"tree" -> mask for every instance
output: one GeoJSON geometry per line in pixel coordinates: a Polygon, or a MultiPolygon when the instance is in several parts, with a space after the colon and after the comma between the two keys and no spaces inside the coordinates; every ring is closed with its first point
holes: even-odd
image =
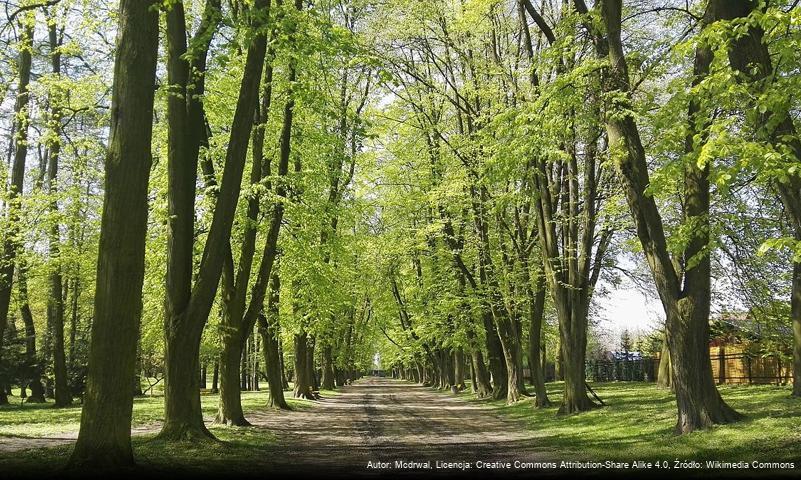
{"type": "MultiPolygon", "coordinates": [[[[674,263],[668,250],[661,216],[654,199],[646,190],[650,182],[646,158],[636,121],[630,112],[630,86],[628,69],[621,38],[622,0],[604,0],[597,4],[602,20],[603,29],[590,28],[599,57],[609,62],[602,85],[607,97],[614,100],[607,103],[606,126],[612,158],[623,181],[628,205],[665,311],[667,338],[678,408],[677,433],[687,433],[716,424],[735,421],[742,417],[724,402],[714,384],[709,356],[710,260],[706,247],[709,242],[709,165],[699,166],[697,162],[686,162],[684,177],[686,191],[687,221],[697,225],[693,238],[687,243],[681,259],[674,263]],[[677,271],[675,265],[681,265],[685,271],[677,271]]],[[[700,82],[707,73],[712,58],[708,48],[701,47],[696,53],[693,83],[700,82]]],[[[691,101],[689,108],[690,133],[707,124],[698,101],[691,101]]],[[[718,19],[718,2],[710,1],[704,16],[707,26],[718,19]]],[[[695,136],[688,132],[689,157],[693,157],[695,136]]],[[[583,0],[576,0],[576,8],[582,15],[588,12],[583,0]]]]}
{"type": "Polygon", "coordinates": [[[95,298],[95,319],[92,325],[88,380],[78,439],[70,459],[70,466],[74,468],[116,468],[134,465],[130,440],[133,394],[131,387],[134,376],[142,303],[142,292],[148,209],[148,184],[152,162],[151,145],[155,78],[158,43],[158,1],[122,0],[120,4],[112,106],[110,143],[106,163],[106,177],[95,298]]]}
{"type": "MultiPolygon", "coordinates": [[[[3,336],[8,320],[8,314],[11,297],[16,258],[19,248],[20,227],[19,223],[20,197],[23,192],[28,143],[29,110],[29,87],[31,75],[32,51],[35,18],[29,11],[22,15],[21,33],[19,41],[19,79],[15,104],[12,130],[15,134],[13,138],[14,154],[11,175],[11,184],[7,187],[6,202],[6,213],[8,225],[4,237],[2,256],[0,260],[0,347],[2,346],[3,336]]],[[[8,404],[6,391],[7,385],[0,381],[0,404],[8,404]]]]}
{"type": "Polygon", "coordinates": [[[203,330],[216,295],[225,257],[218,254],[228,246],[241,185],[247,150],[254,121],[253,106],[257,101],[266,51],[265,12],[269,1],[259,0],[254,4],[252,17],[254,33],[247,48],[246,60],[225,158],[225,165],[198,271],[193,282],[195,205],[198,158],[206,131],[202,102],[199,97],[204,91],[203,72],[212,35],[219,21],[219,0],[208,0],[199,29],[190,43],[192,56],[187,57],[186,23],[182,1],[171,4],[167,13],[168,79],[172,89],[168,102],[168,128],[169,134],[168,167],[169,229],[167,263],[167,291],[165,305],[165,422],[158,437],[167,440],[200,439],[213,437],[204,425],[200,404],[198,371],[200,342],[203,330]]]}

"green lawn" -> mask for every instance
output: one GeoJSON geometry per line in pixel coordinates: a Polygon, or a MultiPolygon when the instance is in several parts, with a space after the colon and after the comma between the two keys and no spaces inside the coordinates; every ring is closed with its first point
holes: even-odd
{"type": "MultiPolygon", "coordinates": [[[[135,435],[132,440],[135,457],[140,467],[160,473],[167,473],[177,471],[205,476],[223,472],[234,474],[255,474],[253,458],[269,458],[275,448],[276,436],[267,429],[210,425],[209,429],[221,442],[190,442],[170,443],[154,440],[155,433],[135,435]]],[[[21,404],[19,397],[10,397],[10,405],[0,407],[0,441],[4,437],[28,437],[32,438],[57,437],[61,434],[78,432],[81,406],[57,409],[51,404],[21,404]]],[[[24,472],[25,477],[48,476],[62,468],[72,449],[72,444],[45,448],[34,448],[7,453],[0,451],[0,472],[24,472]]],[[[159,423],[163,418],[163,395],[135,398],[132,423],[134,427],[159,423]]],[[[265,409],[268,396],[267,389],[257,392],[242,392],[242,403],[245,414],[265,409]]],[[[203,394],[201,398],[204,417],[213,418],[217,411],[218,394],[203,394]]],[[[296,410],[310,408],[313,402],[306,400],[291,398],[290,391],[286,398],[291,407],[296,410]]],[[[338,392],[325,390],[320,393],[326,397],[334,396],[338,392]]]]}
{"type": "MultiPolygon", "coordinates": [[[[801,459],[801,399],[790,397],[791,388],[767,385],[757,386],[720,386],[719,390],[726,401],[747,418],[740,422],[686,435],[676,436],[672,434],[676,419],[675,400],[670,392],[656,388],[653,383],[624,382],[591,384],[592,387],[608,406],[593,411],[567,416],[556,416],[556,410],[562,394],[561,381],[547,384],[549,397],[557,406],[545,409],[533,409],[531,400],[527,399],[512,405],[506,405],[504,401],[470,400],[490,405],[503,415],[520,420],[528,427],[541,433],[543,445],[568,455],[575,455],[571,460],[614,460],[619,461],[684,459],[689,460],[754,461],[795,461],[798,466],[801,459]]],[[[469,393],[461,392],[467,399],[472,397],[469,393]]]]}
{"type": "MultiPolygon", "coordinates": [[[[10,396],[8,405],[0,406],[0,437],[14,436],[33,437],[55,436],[78,431],[80,422],[81,406],[77,403],[73,407],[55,409],[51,401],[45,404],[21,403],[21,399],[15,396],[10,396]]],[[[163,418],[163,395],[134,398],[132,426],[137,427],[160,422],[163,418]]],[[[242,392],[242,404],[245,412],[256,410],[266,405],[268,394],[266,389],[256,392],[242,392]]],[[[201,400],[204,417],[213,417],[216,413],[218,405],[218,394],[203,394],[201,400]]],[[[312,402],[291,398],[291,393],[286,397],[289,404],[295,408],[308,407],[312,402]]],[[[335,393],[326,391],[325,394],[330,396],[335,393]]]]}

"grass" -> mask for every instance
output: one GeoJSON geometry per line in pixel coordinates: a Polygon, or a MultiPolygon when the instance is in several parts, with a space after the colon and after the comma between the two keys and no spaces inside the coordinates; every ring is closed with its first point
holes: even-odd
{"type": "Polygon", "coordinates": [[[471,402],[479,402],[489,405],[500,414],[521,421],[526,427],[540,432],[542,445],[565,455],[573,455],[570,460],[615,461],[697,460],[744,461],[794,461],[798,466],[801,459],[801,400],[790,397],[791,388],[770,385],[752,386],[719,386],[719,391],[727,403],[746,416],[744,420],[733,424],[717,426],[709,430],[678,436],[673,435],[676,418],[675,397],[668,391],[659,389],[652,383],[626,382],[593,384],[592,387],[608,406],[596,410],[568,416],[556,416],[558,405],[562,395],[562,382],[547,384],[549,398],[556,406],[544,409],[534,409],[530,398],[507,406],[504,401],[476,400],[468,393],[462,392],[471,402]]]}
{"type": "MultiPolygon", "coordinates": [[[[9,405],[0,406],[0,437],[27,437],[36,438],[61,435],[78,431],[80,422],[81,405],[76,402],[74,406],[55,409],[52,403],[39,404],[23,403],[19,397],[9,396],[9,405]]],[[[163,420],[163,405],[164,399],[162,395],[134,398],[132,428],[158,423],[163,420]]],[[[255,392],[242,392],[242,405],[245,412],[257,410],[266,404],[268,396],[267,389],[255,392]]],[[[204,418],[213,418],[217,411],[218,403],[218,394],[205,394],[200,396],[204,418]]],[[[291,398],[291,393],[285,397],[292,408],[308,408],[312,402],[291,398]]],[[[323,391],[324,395],[331,396],[335,392],[323,391]]]]}
{"type": "MultiPolygon", "coordinates": [[[[253,462],[254,458],[269,458],[276,449],[277,439],[276,435],[264,428],[232,427],[210,425],[209,429],[221,442],[189,442],[169,443],[153,439],[156,433],[148,433],[131,437],[137,463],[150,471],[165,474],[177,471],[202,477],[214,475],[223,472],[249,476],[258,473],[255,468],[263,467],[263,462],[253,462]]],[[[12,404],[0,407],[0,442],[5,436],[8,441],[14,441],[12,437],[43,438],[76,433],[79,427],[81,406],[76,405],[72,407],[56,409],[52,404],[21,404],[19,397],[9,397],[12,404]]],[[[0,453],[0,472],[25,472],[25,476],[48,476],[60,470],[64,465],[72,449],[72,443],[44,448],[34,448],[8,453],[0,453]]],[[[157,424],[163,420],[163,395],[135,398],[132,423],[133,427],[151,425],[157,430],[157,424]]],[[[268,397],[267,389],[256,392],[242,392],[242,404],[246,417],[251,413],[265,410],[268,397]]],[[[201,400],[203,415],[208,421],[216,414],[218,403],[218,394],[203,394],[201,400]]],[[[310,409],[314,402],[290,397],[291,392],[285,398],[294,410],[310,409]]],[[[320,393],[325,397],[331,397],[339,393],[325,390],[320,393]]]]}
{"type": "MultiPolygon", "coordinates": [[[[719,390],[726,401],[746,417],[743,421],[681,436],[672,435],[675,419],[675,400],[670,392],[658,389],[651,383],[620,382],[592,384],[593,388],[609,406],[576,415],[556,416],[557,407],[534,409],[530,398],[509,406],[503,401],[478,400],[466,391],[458,394],[467,401],[489,407],[500,415],[517,421],[538,434],[538,446],[553,453],[555,458],[578,461],[651,461],[696,460],[794,462],[801,464],[801,401],[790,397],[790,388],[773,386],[720,386],[719,390]]],[[[267,429],[210,426],[211,430],[222,442],[211,442],[170,444],[153,440],[154,434],[138,435],[133,438],[134,451],[139,464],[160,473],[179,470],[186,473],[210,476],[222,471],[232,475],[257,475],[273,455],[280,454],[277,436],[267,429]]],[[[19,398],[16,404],[0,408],[0,436],[45,437],[78,430],[80,406],[55,410],[51,405],[19,404],[19,398]]],[[[52,473],[62,466],[71,449],[71,444],[48,448],[35,448],[9,454],[0,454],[0,471],[24,471],[31,476],[52,473]]],[[[157,423],[162,419],[163,397],[156,396],[136,399],[134,407],[133,426],[157,423]]],[[[267,392],[243,392],[243,407],[247,415],[265,408],[267,392]]],[[[212,419],[217,409],[217,395],[202,395],[203,415],[212,419]]],[[[548,383],[549,396],[556,404],[561,397],[562,383],[548,383]]],[[[295,409],[310,408],[313,402],[286,398],[295,409]]],[[[334,396],[337,392],[325,391],[324,396],[334,396]]]]}

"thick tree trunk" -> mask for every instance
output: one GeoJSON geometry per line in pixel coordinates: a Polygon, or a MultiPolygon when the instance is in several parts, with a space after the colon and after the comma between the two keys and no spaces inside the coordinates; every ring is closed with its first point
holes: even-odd
{"type": "Polygon", "coordinates": [[[26,399],[26,403],[45,403],[44,388],[41,381],[41,369],[39,360],[36,351],[36,334],[33,316],[28,301],[27,278],[26,268],[21,265],[18,277],[18,281],[20,312],[25,327],[26,343],[26,360],[31,368],[31,375],[28,381],[28,385],[30,392],[26,399]]]}
{"type": "Polygon", "coordinates": [[[191,332],[185,332],[174,335],[166,342],[164,391],[165,395],[165,420],[158,438],[169,440],[193,440],[214,438],[206,427],[202,415],[199,391],[199,380],[196,374],[199,364],[199,349],[201,332],[196,329],[191,332]]]}
{"type": "Polygon", "coordinates": [[[551,403],[547,395],[545,383],[544,366],[540,359],[540,353],[542,342],[541,336],[546,292],[545,289],[545,278],[540,274],[537,278],[537,288],[535,293],[531,288],[528,279],[524,278],[528,298],[530,323],[528,340],[529,340],[528,358],[532,381],[535,392],[534,406],[537,408],[549,407],[551,403]]]}
{"type": "Polygon", "coordinates": [[[245,389],[247,385],[240,385],[240,363],[243,351],[242,340],[236,335],[228,335],[222,334],[222,340],[223,344],[219,362],[219,403],[218,410],[214,423],[232,426],[250,426],[251,424],[245,419],[241,404],[240,386],[245,389]]]}
{"type": "MultiPolygon", "coordinates": [[[[221,185],[217,194],[213,215],[197,274],[193,276],[194,264],[194,225],[198,154],[205,130],[202,107],[195,93],[203,90],[202,74],[205,69],[205,57],[212,34],[219,20],[219,2],[208,0],[198,33],[205,46],[198,49],[202,54],[188,59],[200,65],[190,64],[186,56],[186,23],[182,2],[172,3],[167,13],[168,78],[171,85],[185,95],[173,95],[168,98],[168,202],[170,217],[168,234],[167,277],[165,312],[166,375],[165,380],[165,421],[158,438],[170,441],[192,439],[213,438],[203,423],[197,374],[199,342],[216,294],[226,257],[219,254],[230,245],[230,235],[241,188],[243,172],[254,119],[254,107],[259,97],[259,90],[266,51],[266,37],[262,29],[252,37],[247,53],[228,143],[221,185]]],[[[256,0],[254,8],[265,11],[269,0],[256,0]]],[[[253,16],[262,20],[264,16],[253,16]]]]}
{"type": "MultiPolygon", "coordinates": [[[[17,238],[19,230],[19,198],[23,191],[28,145],[28,121],[29,87],[31,72],[34,26],[34,18],[24,14],[26,24],[22,26],[20,39],[19,68],[19,80],[12,124],[12,131],[16,134],[12,141],[14,155],[11,173],[11,181],[6,193],[7,228],[4,234],[2,257],[0,261],[0,352],[1,352],[8,320],[15,265],[19,243],[17,238]]],[[[7,391],[4,387],[0,391],[0,405],[8,404],[7,391]]]]}
{"type": "MultiPolygon", "coordinates": [[[[672,365],[678,412],[676,433],[686,433],[709,427],[716,423],[728,423],[741,417],[723,401],[715,387],[711,371],[708,342],[710,295],[710,255],[702,253],[709,241],[709,228],[696,228],[694,237],[683,252],[685,258],[701,258],[694,267],[690,268],[682,275],[676,271],[668,250],[662,219],[653,197],[645,192],[650,182],[645,153],[635,119],[628,113],[630,90],[627,64],[621,40],[621,0],[605,0],[600,3],[605,36],[596,34],[596,47],[600,56],[611,63],[603,82],[604,91],[618,98],[606,120],[610,151],[616,152],[613,159],[623,181],[628,204],[645,254],[666,313],[667,341],[672,365]]],[[[709,193],[708,166],[700,168],[692,162],[685,166],[686,216],[704,223],[709,221],[709,193]]],[[[705,75],[711,60],[711,51],[701,48],[696,52],[694,85],[705,75]]],[[[687,137],[689,155],[693,151],[700,107],[696,100],[691,100],[689,110],[691,132],[687,137]]],[[[730,4],[727,0],[713,0],[708,4],[704,20],[707,25],[718,18],[719,9],[730,4]]]]}
{"type": "MultiPolygon", "coordinates": [[[[280,363],[278,355],[278,340],[274,326],[270,324],[265,316],[261,315],[258,320],[259,324],[259,332],[262,338],[262,345],[269,390],[270,393],[268,406],[272,407],[287,410],[291,409],[284,398],[280,363]]],[[[272,321],[276,321],[278,317],[271,315],[272,321]]]]}
{"type": "Polygon", "coordinates": [[[464,367],[465,363],[464,354],[462,348],[456,348],[453,353],[454,377],[454,381],[452,385],[457,391],[461,391],[466,388],[465,383],[465,376],[464,367]]]}
{"type": "Polygon", "coordinates": [[[294,386],[294,390],[293,394],[295,398],[315,399],[313,391],[313,385],[308,362],[309,357],[308,352],[309,348],[308,343],[308,337],[305,330],[294,336],[295,357],[294,368],[295,373],[294,386]]]}
{"type": "Polygon", "coordinates": [[[723,424],[733,422],[743,417],[724,402],[715,386],[710,359],[708,340],[709,336],[708,309],[701,305],[693,304],[690,297],[680,300],[678,311],[669,317],[668,342],[678,409],[678,420],[675,429],[676,434],[691,432],[698,429],[708,428],[715,424],[723,424]]]}
{"type": "Polygon", "coordinates": [[[673,383],[672,378],[673,374],[670,356],[670,351],[668,347],[667,341],[666,339],[661,350],[660,360],[657,377],[657,386],[661,388],[668,388],[673,390],[673,383]]]}
{"type": "Polygon", "coordinates": [[[585,366],[587,338],[587,321],[586,312],[571,310],[557,305],[557,312],[559,316],[560,332],[560,348],[562,363],[562,373],[564,380],[564,388],[563,399],[558,411],[559,414],[571,414],[589,410],[598,407],[589,397],[587,392],[585,366]]]}
{"type": "Polygon", "coordinates": [[[471,361],[474,372],[474,383],[477,396],[481,398],[492,396],[492,387],[490,382],[489,373],[484,362],[483,354],[480,349],[476,349],[471,352],[471,361]]]}
{"type": "Polygon", "coordinates": [[[322,352],[322,374],[321,389],[332,390],[335,388],[334,381],[333,360],[332,355],[332,347],[329,345],[324,345],[322,352]]]}
{"type": "Polygon", "coordinates": [[[158,44],[158,12],[155,0],[121,0],[111,113],[110,143],[106,161],[105,190],[98,258],[96,287],[86,389],[78,438],[69,465],[74,468],[101,468],[116,469],[134,464],[130,440],[133,397],[131,386],[134,376],[141,311],[148,209],[148,183],[152,160],[151,144],[155,79],[158,44]]]}

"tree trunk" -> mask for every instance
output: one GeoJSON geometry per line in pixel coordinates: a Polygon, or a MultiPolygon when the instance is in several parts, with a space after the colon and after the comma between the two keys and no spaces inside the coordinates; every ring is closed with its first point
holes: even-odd
{"type": "Polygon", "coordinates": [[[31,368],[31,375],[27,382],[31,392],[26,399],[26,403],[45,403],[44,388],[41,381],[41,366],[36,351],[36,334],[33,316],[28,301],[27,278],[27,272],[24,266],[20,264],[20,270],[18,274],[18,281],[20,312],[25,328],[26,342],[26,360],[31,368]]]}
{"type": "Polygon", "coordinates": [[[164,391],[165,397],[165,419],[159,437],[169,440],[196,440],[213,438],[205,425],[202,414],[199,391],[199,380],[196,374],[199,366],[199,353],[200,339],[202,332],[195,330],[184,335],[176,334],[166,342],[164,391]]]}
{"type": "MultiPolygon", "coordinates": [[[[167,280],[165,318],[166,371],[165,382],[165,420],[159,438],[170,441],[178,440],[214,438],[203,423],[198,382],[199,345],[204,327],[215,298],[226,257],[219,254],[228,247],[254,120],[254,106],[257,102],[266,52],[266,37],[260,25],[252,26],[258,33],[253,36],[248,48],[228,143],[221,185],[217,193],[213,214],[197,275],[193,275],[194,265],[194,225],[198,154],[205,132],[203,108],[196,92],[202,93],[206,56],[213,32],[219,20],[219,3],[210,0],[204,12],[197,42],[206,42],[199,54],[188,60],[186,54],[186,23],[182,2],[173,3],[167,13],[168,65],[168,82],[184,95],[173,95],[168,98],[168,202],[170,218],[168,231],[167,280]]],[[[253,8],[266,12],[268,0],[256,0],[253,8]]]]}
{"type": "Polygon", "coordinates": [[[534,407],[538,408],[549,407],[551,403],[548,397],[545,384],[544,365],[540,361],[540,351],[542,343],[541,335],[544,311],[545,297],[546,293],[545,288],[545,278],[541,274],[537,278],[537,287],[536,292],[532,291],[527,276],[524,279],[529,302],[529,315],[530,319],[529,338],[528,361],[535,393],[534,407]]]}
{"type": "MultiPolygon", "coordinates": [[[[606,120],[610,151],[616,152],[613,159],[623,181],[627,202],[666,314],[667,341],[672,365],[678,412],[676,433],[685,433],[709,427],[716,423],[728,423],[741,417],[723,401],[715,387],[712,375],[708,344],[710,295],[710,255],[702,253],[709,240],[709,228],[696,228],[694,237],[683,252],[684,258],[702,258],[682,275],[676,271],[667,246],[662,219],[654,199],[646,190],[650,182],[645,153],[636,123],[630,112],[630,90],[627,64],[621,40],[621,0],[605,0],[600,3],[606,37],[596,35],[596,47],[600,56],[610,62],[603,83],[604,92],[618,98],[606,120]]],[[[691,161],[685,166],[686,216],[708,224],[709,204],[708,165],[702,169],[691,161]]],[[[709,48],[700,48],[696,53],[694,85],[704,76],[711,60],[709,48]]],[[[691,100],[689,110],[691,122],[687,142],[692,151],[700,106],[696,100],[691,100]]],[[[730,4],[725,0],[709,2],[704,18],[705,25],[713,22],[720,7],[730,4]]]]}
{"type": "Polygon", "coordinates": [[[321,389],[332,390],[335,388],[334,383],[334,377],[332,353],[332,347],[329,345],[324,345],[322,352],[322,374],[321,389]]]}
{"type": "Polygon", "coordinates": [[[287,370],[284,359],[282,342],[280,332],[280,325],[277,324],[276,327],[275,336],[277,343],[278,353],[278,357],[280,364],[280,368],[282,387],[284,391],[289,391],[289,380],[287,377],[287,370]]]}
{"type": "MultiPolygon", "coordinates": [[[[72,393],[69,386],[65,351],[64,330],[65,313],[62,269],[60,263],[60,228],[58,222],[54,220],[49,233],[49,245],[51,266],[49,276],[49,292],[47,308],[48,320],[52,326],[53,338],[53,351],[55,386],[55,405],[60,408],[72,404],[72,393]]],[[[56,218],[59,210],[56,198],[57,192],[57,182],[60,153],[59,128],[61,120],[61,110],[58,100],[52,99],[51,104],[51,121],[56,125],[55,138],[49,146],[47,172],[48,185],[50,197],[49,208],[56,218]]],[[[59,41],[55,22],[51,22],[48,27],[51,52],[52,73],[58,77],[61,72],[61,59],[59,51],[59,41]]]]}
{"type": "Polygon", "coordinates": [[[240,378],[240,363],[244,357],[242,341],[237,335],[228,335],[222,334],[223,346],[219,361],[219,403],[215,423],[232,426],[250,426],[251,424],[245,419],[241,404],[240,388],[246,390],[246,369],[242,368],[242,378],[240,378]]]}
{"type": "Polygon", "coordinates": [[[483,355],[480,349],[474,349],[471,353],[471,361],[474,372],[474,381],[477,397],[482,398],[492,396],[492,388],[489,377],[489,373],[484,362],[483,355]]]}
{"type": "MultiPolygon", "coordinates": [[[[237,361],[238,366],[237,370],[240,374],[240,390],[245,391],[249,390],[248,375],[248,365],[247,346],[247,342],[245,342],[244,347],[238,351],[240,351],[240,355],[237,361]]],[[[224,388],[221,381],[221,393],[224,388]]],[[[223,363],[221,360],[221,364],[223,363]]]]}
{"type": "Polygon", "coordinates": [[[657,378],[657,386],[661,388],[668,388],[673,390],[673,383],[672,379],[673,373],[670,358],[670,352],[666,338],[661,352],[657,378]]]}
{"type": "Polygon", "coordinates": [[[149,176],[152,161],[151,144],[156,65],[158,49],[158,12],[155,0],[121,0],[111,114],[110,144],[106,160],[105,190],[98,258],[97,277],[86,389],[78,438],[70,460],[70,467],[117,469],[134,464],[130,440],[133,397],[131,386],[134,376],[142,303],[142,289],[144,277],[145,237],[147,229],[149,176]]]}
{"type": "Polygon", "coordinates": [[[465,376],[464,367],[465,363],[464,354],[462,348],[458,348],[453,351],[454,379],[453,385],[457,391],[461,391],[466,388],[465,383],[465,376]]]}
{"type": "Polygon", "coordinates": [[[270,393],[269,406],[286,410],[290,409],[283,395],[284,383],[282,368],[282,363],[280,359],[279,345],[280,341],[279,330],[280,277],[278,271],[274,270],[271,275],[271,281],[267,307],[267,315],[260,315],[258,321],[258,327],[262,340],[262,345],[268,384],[270,393]]]}
{"type": "Polygon", "coordinates": [[[302,332],[294,336],[295,357],[294,368],[295,375],[294,384],[294,397],[299,398],[314,399],[312,380],[310,376],[310,369],[307,364],[308,360],[308,338],[306,332],[302,332]]]}
{"type": "Polygon", "coordinates": [[[219,361],[215,361],[214,363],[212,380],[211,393],[214,394],[219,393],[219,361]]]}
{"type": "Polygon", "coordinates": [[[251,350],[251,356],[253,364],[252,385],[254,391],[260,391],[259,380],[260,382],[260,370],[259,357],[260,351],[259,338],[254,332],[251,337],[252,338],[253,346],[251,350]]]}
{"type": "Polygon", "coordinates": [[[567,309],[563,305],[561,309],[557,304],[557,312],[559,316],[560,334],[560,348],[562,364],[562,374],[564,378],[564,388],[563,399],[557,414],[571,414],[589,410],[598,406],[587,395],[585,366],[587,337],[587,317],[585,312],[567,309]]]}
{"type": "MultiPolygon", "coordinates": [[[[319,380],[315,366],[314,357],[314,352],[316,344],[316,336],[308,334],[307,337],[307,345],[306,354],[307,358],[305,363],[307,370],[307,377],[309,380],[312,392],[315,392],[319,390],[319,380]]],[[[317,395],[313,396],[317,399],[317,395]]]]}
{"type": "MultiPolygon", "coordinates": [[[[0,352],[1,352],[8,320],[16,257],[19,244],[17,237],[19,232],[19,198],[22,194],[23,190],[28,144],[28,129],[29,87],[31,72],[34,26],[35,18],[25,13],[19,42],[20,46],[19,61],[19,81],[11,130],[17,134],[12,140],[14,155],[11,173],[11,181],[6,193],[7,197],[6,203],[7,223],[3,245],[2,258],[0,262],[0,352]]],[[[0,388],[0,405],[8,404],[7,391],[0,388]]]]}
{"type": "Polygon", "coordinates": [[[692,432],[699,429],[708,428],[715,424],[723,424],[733,422],[743,417],[724,402],[715,386],[712,370],[708,344],[709,332],[709,316],[708,305],[697,304],[689,297],[679,301],[679,308],[668,319],[668,342],[678,409],[678,420],[675,429],[676,434],[692,432]]]}

